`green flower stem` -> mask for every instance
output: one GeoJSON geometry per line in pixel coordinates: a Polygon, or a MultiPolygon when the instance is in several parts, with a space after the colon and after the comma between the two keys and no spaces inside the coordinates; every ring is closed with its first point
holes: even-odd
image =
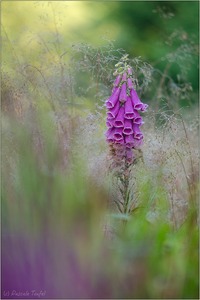
{"type": "Polygon", "coordinates": [[[124,214],[126,214],[128,210],[129,198],[129,177],[128,164],[125,160],[124,178],[124,204],[123,211],[124,209],[124,214]]]}

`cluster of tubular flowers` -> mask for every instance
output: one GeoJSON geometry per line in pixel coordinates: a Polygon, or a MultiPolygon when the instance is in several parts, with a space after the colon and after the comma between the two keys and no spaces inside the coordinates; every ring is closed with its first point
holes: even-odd
{"type": "Polygon", "coordinates": [[[107,109],[107,115],[106,122],[107,130],[105,134],[106,136],[106,140],[110,145],[112,154],[120,161],[121,159],[126,158],[126,162],[127,161],[131,163],[134,158],[132,149],[138,149],[141,145],[143,141],[143,135],[140,128],[144,123],[141,116],[139,112],[145,112],[148,106],[148,105],[141,102],[134,88],[132,74],[132,70],[129,66],[127,70],[117,76],[113,87],[112,94],[106,101],[105,105],[107,109]]]}

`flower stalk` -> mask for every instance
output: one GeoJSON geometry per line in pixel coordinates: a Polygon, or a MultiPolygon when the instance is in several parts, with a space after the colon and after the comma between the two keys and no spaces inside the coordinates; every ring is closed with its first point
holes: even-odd
{"type": "Polygon", "coordinates": [[[139,150],[143,142],[143,134],[140,128],[144,123],[140,113],[146,112],[148,105],[141,102],[136,91],[136,80],[134,77],[132,68],[128,63],[128,55],[124,55],[117,65],[114,74],[116,78],[114,82],[111,96],[106,100],[105,105],[107,109],[107,117],[106,122],[107,130],[105,134],[107,143],[109,144],[111,161],[112,161],[110,168],[115,171],[116,175],[120,181],[120,189],[123,200],[123,204],[121,210],[126,215],[129,211],[130,192],[129,188],[130,172],[130,168],[136,161],[135,155],[133,150],[139,150]]]}

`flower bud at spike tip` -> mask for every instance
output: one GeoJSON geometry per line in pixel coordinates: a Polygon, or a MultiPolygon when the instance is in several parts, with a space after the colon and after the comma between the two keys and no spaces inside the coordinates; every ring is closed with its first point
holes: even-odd
{"type": "Polygon", "coordinates": [[[128,87],[130,90],[133,89],[133,84],[131,78],[128,78],[127,83],[128,83],[128,87]]]}
{"type": "Polygon", "coordinates": [[[132,75],[132,71],[131,68],[128,68],[128,75],[132,75]]]}
{"type": "Polygon", "coordinates": [[[125,82],[127,78],[127,74],[125,72],[122,77],[122,82],[125,82]]]}
{"type": "Polygon", "coordinates": [[[121,75],[118,75],[114,83],[114,87],[120,86],[119,85],[119,84],[121,80],[121,75]]]}
{"type": "Polygon", "coordinates": [[[125,81],[122,85],[121,90],[119,97],[119,101],[122,103],[125,103],[127,99],[127,90],[126,83],[125,81]]]}

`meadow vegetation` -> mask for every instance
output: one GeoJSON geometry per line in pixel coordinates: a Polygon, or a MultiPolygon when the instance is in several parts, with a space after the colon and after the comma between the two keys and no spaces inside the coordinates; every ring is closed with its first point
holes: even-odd
{"type": "MultiPolygon", "coordinates": [[[[2,133],[2,298],[15,298],[13,290],[21,294],[20,298],[31,298],[33,290],[44,291],[43,298],[128,298],[151,299],[199,299],[198,212],[198,195],[199,191],[198,112],[196,101],[197,91],[193,91],[191,83],[187,81],[187,72],[196,54],[196,44],[187,35],[187,46],[184,34],[179,35],[177,50],[165,56],[165,70],[158,69],[154,63],[147,61],[141,57],[129,55],[129,63],[135,72],[138,87],[137,91],[141,99],[150,106],[144,116],[144,143],[139,152],[135,151],[136,158],[129,171],[128,190],[128,209],[124,213],[123,208],[122,182],[110,162],[109,148],[105,140],[105,101],[111,93],[114,77],[115,65],[127,51],[124,44],[124,49],[116,47],[115,42],[108,40],[97,46],[90,43],[76,43],[64,47],[56,25],[52,30],[53,41],[47,36],[38,35],[39,44],[35,60],[16,47],[6,28],[2,28],[3,49],[2,54],[2,133]],[[170,75],[169,70],[177,61],[179,65],[179,72],[176,78],[170,75]]],[[[169,43],[178,36],[174,33],[169,38],[169,43]]]]}

